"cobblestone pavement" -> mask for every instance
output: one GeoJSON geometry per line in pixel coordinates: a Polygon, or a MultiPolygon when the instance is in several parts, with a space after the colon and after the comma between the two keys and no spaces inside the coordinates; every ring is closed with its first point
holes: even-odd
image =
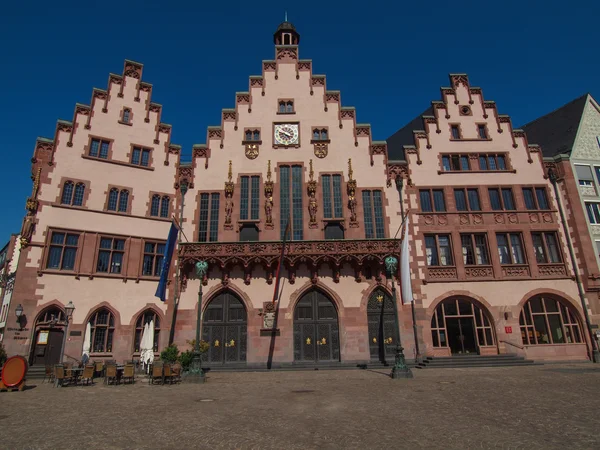
{"type": "Polygon", "coordinates": [[[600,448],[600,368],[591,364],[557,365],[512,368],[440,369],[415,370],[413,380],[391,380],[386,371],[352,370],[256,373],[213,373],[205,385],[150,386],[140,380],[133,386],[104,386],[54,388],[46,383],[22,392],[0,393],[0,449],[186,449],[203,448],[259,449],[266,448],[291,449],[461,448],[600,448]]]}

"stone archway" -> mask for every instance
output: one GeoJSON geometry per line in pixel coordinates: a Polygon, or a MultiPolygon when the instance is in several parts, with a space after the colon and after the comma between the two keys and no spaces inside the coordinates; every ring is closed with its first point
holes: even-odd
{"type": "Polygon", "coordinates": [[[36,320],[35,327],[30,356],[30,364],[35,365],[52,365],[60,363],[60,353],[64,336],[65,312],[57,306],[51,306],[41,311],[36,320]]]}
{"type": "Polygon", "coordinates": [[[392,297],[382,289],[378,288],[371,293],[367,304],[368,332],[370,355],[372,361],[379,361],[384,363],[394,360],[397,341],[398,343],[398,328],[395,310],[392,297]]]}
{"type": "Polygon", "coordinates": [[[220,293],[211,300],[204,310],[202,324],[202,339],[210,344],[208,351],[202,355],[203,362],[209,365],[245,363],[247,352],[247,311],[242,301],[236,294],[227,290],[220,293]]]}
{"type": "Polygon", "coordinates": [[[295,306],[294,315],[294,362],[314,363],[333,362],[340,360],[340,349],[338,313],[332,300],[320,290],[314,289],[304,294],[295,306]]]}

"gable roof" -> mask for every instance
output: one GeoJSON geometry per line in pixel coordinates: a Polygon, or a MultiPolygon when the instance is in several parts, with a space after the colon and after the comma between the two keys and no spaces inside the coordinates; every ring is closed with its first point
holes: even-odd
{"type": "Polygon", "coordinates": [[[404,145],[415,145],[413,131],[418,130],[424,130],[424,125],[422,116],[434,116],[433,108],[429,107],[422,113],[415,118],[388,138],[386,140],[387,144],[388,160],[397,161],[402,161],[406,160],[405,154],[404,145]]]}
{"type": "Polygon", "coordinates": [[[559,154],[571,154],[586,102],[589,94],[586,93],[561,107],[521,127],[526,132],[528,142],[532,144],[537,144],[541,146],[543,156],[548,157],[553,157],[559,154]]]}

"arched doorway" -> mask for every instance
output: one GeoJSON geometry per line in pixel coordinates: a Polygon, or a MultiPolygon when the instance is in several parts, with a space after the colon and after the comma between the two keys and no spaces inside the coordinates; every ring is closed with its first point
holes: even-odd
{"type": "Polygon", "coordinates": [[[582,332],[581,321],[578,313],[568,302],[550,295],[539,295],[529,299],[523,306],[520,315],[519,320],[523,344],[529,346],[551,344],[580,344],[586,341],[582,332]]]}
{"type": "Polygon", "coordinates": [[[433,347],[444,347],[449,348],[450,352],[455,355],[480,353],[481,347],[495,347],[495,342],[492,321],[488,312],[468,297],[452,297],[442,301],[436,308],[431,321],[433,347]]]}
{"type": "Polygon", "coordinates": [[[337,311],[332,301],[319,290],[311,290],[300,299],[295,308],[294,315],[294,361],[299,362],[323,362],[340,361],[339,329],[337,311]]]}
{"type": "Polygon", "coordinates": [[[203,317],[202,339],[210,344],[209,350],[202,355],[202,361],[211,364],[225,364],[245,362],[247,350],[247,311],[241,300],[233,293],[226,291],[218,295],[209,303],[204,312],[203,317]]]}
{"type": "Polygon", "coordinates": [[[367,307],[369,344],[371,360],[383,362],[394,360],[396,346],[398,339],[398,329],[393,301],[390,295],[381,289],[377,289],[370,295],[367,307]]]}
{"type": "Polygon", "coordinates": [[[65,316],[63,310],[56,306],[52,306],[41,312],[36,320],[35,329],[34,340],[32,344],[32,351],[30,357],[30,363],[33,365],[52,365],[60,363],[60,354],[64,333],[64,323],[65,316]]]}

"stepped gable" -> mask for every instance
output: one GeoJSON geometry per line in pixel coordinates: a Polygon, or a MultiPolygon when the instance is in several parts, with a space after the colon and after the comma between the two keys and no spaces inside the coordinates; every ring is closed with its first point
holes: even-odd
{"type": "Polygon", "coordinates": [[[510,132],[513,148],[523,148],[527,153],[529,163],[534,163],[530,153],[539,153],[541,163],[541,155],[539,146],[529,144],[524,129],[513,129],[510,116],[499,114],[495,101],[485,100],[481,88],[470,86],[468,74],[449,74],[450,87],[440,87],[441,100],[432,101],[428,108],[387,139],[388,179],[388,186],[398,174],[408,172],[407,166],[410,161],[407,155],[411,154],[415,155],[415,163],[421,164],[421,152],[432,148],[430,137],[433,132],[439,134],[446,129],[446,124],[449,120],[460,123],[460,116],[473,116],[475,108],[480,111],[482,119],[493,120],[497,133],[510,132]]]}

